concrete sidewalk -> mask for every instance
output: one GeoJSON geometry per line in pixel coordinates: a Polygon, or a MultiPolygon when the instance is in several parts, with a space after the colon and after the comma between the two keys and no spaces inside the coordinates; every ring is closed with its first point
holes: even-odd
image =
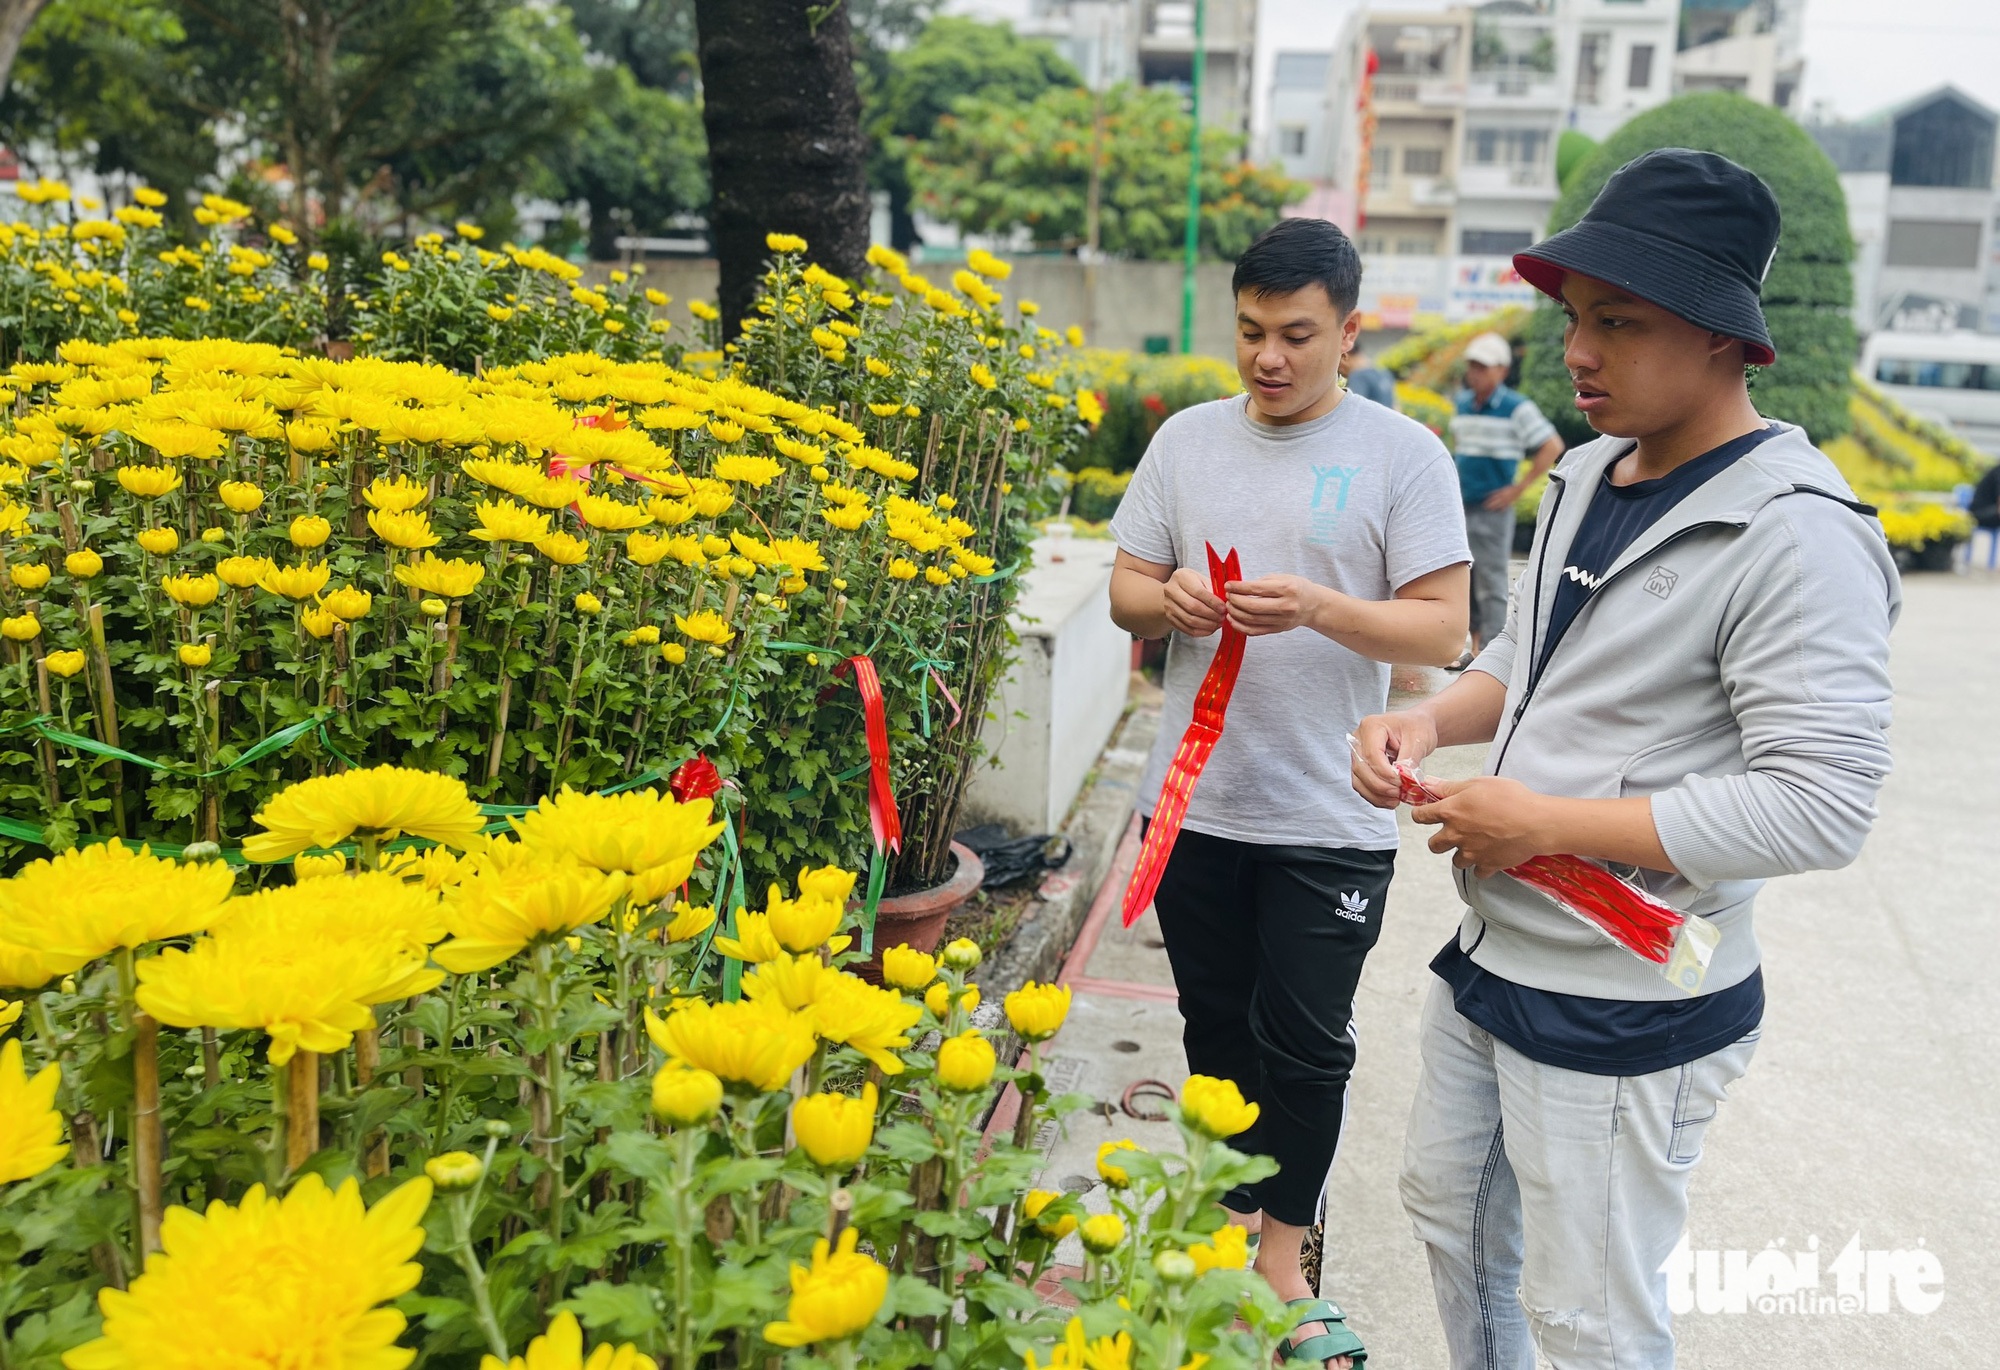
{"type": "MultiPolygon", "coordinates": [[[[1895,642],[1897,771],[1882,795],[1882,817],[1865,853],[1852,869],[1776,881],[1760,899],[1758,918],[1770,1000],[1757,1059],[1712,1126],[1695,1184],[1689,1239],[1696,1251],[1802,1251],[1816,1237],[1823,1294],[1835,1293],[1834,1259],[1854,1236],[1863,1252],[1923,1248],[1941,1263],[1943,1303],[1933,1312],[1834,1313],[1690,1313],[1676,1320],[1683,1366],[1815,1370],[1996,1365],[2000,1316],[1984,1300],[2000,1290],[2000,1069],[1992,1043],[2000,1026],[1988,861],[2000,845],[2000,581],[1986,577],[1912,576],[1895,642]]],[[[1330,1197],[1325,1291],[1345,1306],[1381,1370],[1446,1366],[1426,1265],[1395,1192],[1404,1125],[1418,1076],[1417,1031],[1429,960],[1460,920],[1446,865],[1405,816],[1403,850],[1383,932],[1356,1002],[1362,1049],[1330,1197]]],[[[1101,1104],[1052,1137],[1043,1185],[1085,1192],[1088,1206],[1102,1209],[1093,1158],[1100,1142],[1128,1136],[1145,1147],[1175,1145],[1170,1124],[1136,1121],[1118,1108],[1127,1087],[1147,1077],[1178,1087],[1186,1075],[1170,972],[1153,917],[1119,928],[1115,901],[1137,843],[1134,832],[1099,901],[1095,943],[1067,969],[1077,994],[1070,1021],[1051,1049],[1050,1072],[1058,1088],[1088,1090],[1101,1104]]],[[[1428,769],[1446,776],[1478,773],[1485,748],[1441,752],[1428,769]]]]}

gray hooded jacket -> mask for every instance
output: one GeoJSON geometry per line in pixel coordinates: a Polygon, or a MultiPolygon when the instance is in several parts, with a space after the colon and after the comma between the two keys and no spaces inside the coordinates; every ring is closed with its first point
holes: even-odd
{"type": "MultiPolygon", "coordinates": [[[[1536,670],[1567,552],[1606,468],[1631,448],[1627,439],[1601,438],[1569,452],[1554,469],[1506,628],[1472,665],[1507,685],[1506,703],[1487,769],[1543,793],[1586,798],[1651,796],[1655,828],[1677,874],[1638,872],[1638,879],[1665,903],[1710,918],[1722,933],[1701,992],[1713,993],[1744,980],[1760,963],[1750,909],[1763,880],[1777,875],[1845,866],[1855,858],[1875,818],[1875,796],[1890,768],[1888,634],[1901,606],[1898,575],[1878,522],[1852,505],[1854,495],[1830,461],[1794,426],[1784,429],[1705,483],[1638,538],[1612,565],[1540,670],[1536,670]]],[[[1682,995],[1659,972],[1510,876],[1476,879],[1464,870],[1456,876],[1468,909],[1459,938],[1477,964],[1509,981],[1549,991],[1620,1000],[1666,1000],[1682,995]]]]}

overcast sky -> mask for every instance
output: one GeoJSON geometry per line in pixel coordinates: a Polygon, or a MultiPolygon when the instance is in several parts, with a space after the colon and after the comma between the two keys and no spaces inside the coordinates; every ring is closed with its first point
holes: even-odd
{"type": "MultiPolygon", "coordinates": [[[[1807,0],[1804,20],[1806,61],[1805,108],[1825,102],[1839,118],[1858,118],[1949,81],[1994,109],[2000,109],[2000,0],[1807,0]]],[[[1260,0],[1260,90],[1264,88],[1272,54],[1279,50],[1328,48],[1354,0],[1260,0]]],[[[1444,8],[1444,0],[1396,0],[1396,9],[1444,8]]]]}

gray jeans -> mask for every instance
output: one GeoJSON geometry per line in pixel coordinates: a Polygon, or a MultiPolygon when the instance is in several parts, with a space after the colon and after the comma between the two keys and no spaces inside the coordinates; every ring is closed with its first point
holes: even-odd
{"type": "Polygon", "coordinates": [[[1674,1350],[1663,1264],[1685,1229],[1688,1184],[1707,1124],[1754,1054],[1758,1031],[1686,1065],[1636,1077],[1597,1076],[1537,1063],[1460,1016],[1448,986],[1434,978],[1422,1020],[1422,1074],[1409,1126],[1400,1192],[1418,1238],[1425,1243],[1453,1370],[1535,1370],[1535,1347],[1558,1370],[1671,1370],[1674,1350]]]}
{"type": "Polygon", "coordinates": [[[1467,502],[1464,507],[1468,542],[1472,556],[1472,602],[1471,627],[1484,643],[1490,642],[1504,628],[1508,608],[1510,562],[1516,518],[1513,508],[1495,511],[1485,509],[1477,502],[1467,502]]]}

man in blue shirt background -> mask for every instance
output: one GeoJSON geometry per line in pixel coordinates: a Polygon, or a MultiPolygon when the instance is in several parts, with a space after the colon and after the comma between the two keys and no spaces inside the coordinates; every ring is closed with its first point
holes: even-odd
{"type": "Polygon", "coordinates": [[[1457,393],[1452,437],[1473,563],[1471,646],[1452,667],[1463,670],[1478,649],[1504,625],[1508,608],[1509,568],[1516,519],[1514,507],[1523,492],[1549,469],[1565,449],[1553,426],[1530,399],[1504,384],[1513,360],[1511,345],[1498,333],[1476,335],[1466,348],[1466,388],[1457,393]],[[1518,474],[1524,457],[1533,458],[1527,474],[1518,474]]]}

